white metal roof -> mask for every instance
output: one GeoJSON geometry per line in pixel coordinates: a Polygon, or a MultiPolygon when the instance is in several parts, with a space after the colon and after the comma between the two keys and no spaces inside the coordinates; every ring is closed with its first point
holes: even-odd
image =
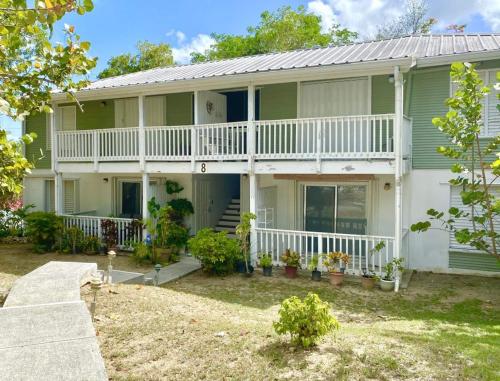
{"type": "Polygon", "coordinates": [[[468,53],[497,52],[500,59],[500,33],[498,34],[454,34],[410,36],[384,40],[363,42],[340,46],[308,49],[279,53],[273,53],[216,61],[152,69],[144,71],[98,80],[90,84],[85,90],[95,90],[124,87],[125,86],[154,84],[178,81],[221,77],[226,76],[278,71],[290,69],[300,69],[366,62],[387,61],[411,57],[417,60],[422,59],[451,56],[468,53]]]}

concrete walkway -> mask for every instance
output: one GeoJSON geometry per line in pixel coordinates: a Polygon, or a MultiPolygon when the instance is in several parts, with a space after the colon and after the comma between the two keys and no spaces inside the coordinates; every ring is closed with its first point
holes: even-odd
{"type": "MultiPolygon", "coordinates": [[[[182,255],[180,258],[179,262],[169,265],[161,269],[159,273],[159,285],[174,281],[191,273],[200,269],[201,267],[200,262],[196,259],[190,256],[182,255]]],[[[144,274],[144,278],[150,278],[154,280],[156,273],[154,270],[146,274],[144,274]]]]}
{"type": "Polygon", "coordinates": [[[80,287],[90,279],[91,274],[97,271],[96,263],[51,262],[18,279],[14,284],[4,304],[4,308],[0,308],[0,380],[76,380],[100,381],[107,380],[105,368],[87,306],[80,298],[80,287]]]}

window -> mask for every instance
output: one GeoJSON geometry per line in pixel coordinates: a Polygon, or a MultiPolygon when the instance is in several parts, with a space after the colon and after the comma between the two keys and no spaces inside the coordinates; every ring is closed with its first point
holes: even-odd
{"type": "MultiPolygon", "coordinates": [[[[78,180],[63,180],[63,214],[73,214],[79,212],[79,185],[78,180]]],[[[54,180],[45,180],[45,201],[44,210],[46,211],[55,212],[55,184],[54,180]]]]}
{"type": "Polygon", "coordinates": [[[304,188],[304,226],[306,231],[353,234],[366,234],[367,230],[366,204],[367,194],[367,185],[338,185],[330,186],[306,185],[304,188]]]}
{"type": "Polygon", "coordinates": [[[138,98],[127,98],[125,99],[118,99],[114,101],[115,117],[115,128],[138,127],[138,98]]]}
{"type": "MultiPolygon", "coordinates": [[[[456,207],[468,213],[471,213],[471,208],[467,206],[463,205],[460,193],[461,193],[462,187],[451,187],[450,196],[450,203],[451,207],[456,207]]],[[[468,245],[464,245],[457,242],[453,233],[450,233],[450,249],[461,250],[474,250],[468,245]]],[[[470,218],[464,217],[465,218],[458,219],[455,223],[456,228],[460,230],[466,228],[472,231],[473,227],[470,218]]],[[[496,186],[491,188],[490,188],[496,197],[500,197],[500,186],[496,186]]],[[[497,220],[495,224],[497,230],[500,229],[500,220],[497,220]]]]}
{"type": "MultiPolygon", "coordinates": [[[[478,70],[478,74],[486,86],[492,87],[490,93],[485,97],[483,105],[483,111],[482,115],[484,122],[483,130],[481,132],[481,136],[486,137],[492,137],[500,134],[500,113],[497,108],[498,100],[497,96],[499,93],[493,86],[497,83],[496,78],[496,74],[500,69],[496,69],[492,70],[478,70]]],[[[452,96],[457,88],[457,84],[455,82],[451,82],[451,94],[452,96]]]]}

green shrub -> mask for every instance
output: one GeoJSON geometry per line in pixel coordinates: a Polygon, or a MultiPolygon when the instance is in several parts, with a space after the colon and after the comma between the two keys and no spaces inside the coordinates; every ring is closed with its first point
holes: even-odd
{"type": "Polygon", "coordinates": [[[40,252],[46,252],[54,249],[55,245],[61,238],[63,227],[63,222],[62,217],[57,216],[53,213],[49,212],[34,212],[27,215],[26,220],[26,235],[30,241],[34,244],[35,251],[40,252]]]}
{"type": "Polygon", "coordinates": [[[241,252],[237,241],[232,239],[228,238],[226,232],[215,232],[211,229],[207,228],[199,231],[194,238],[189,239],[188,244],[190,250],[193,256],[200,260],[205,271],[216,274],[225,274],[229,273],[233,270],[235,261],[241,258],[241,252]]]}
{"type": "Polygon", "coordinates": [[[101,247],[101,243],[99,238],[95,236],[87,236],[86,238],[85,236],[83,243],[84,251],[87,253],[91,254],[95,254],[99,253],[101,247]]]}
{"type": "Polygon", "coordinates": [[[259,261],[259,265],[263,268],[272,266],[272,257],[271,253],[261,253],[258,255],[259,261]]]}
{"type": "Polygon", "coordinates": [[[64,228],[63,232],[62,243],[60,249],[62,252],[76,254],[82,252],[84,249],[85,243],[85,239],[83,230],[77,227],[64,228]]]}
{"type": "Polygon", "coordinates": [[[137,263],[151,262],[152,260],[152,255],[151,248],[143,242],[133,243],[133,252],[132,256],[133,260],[137,263]]]}
{"type": "Polygon", "coordinates": [[[330,312],[330,307],[328,303],[321,300],[317,294],[310,293],[302,300],[296,296],[285,299],[282,303],[279,312],[279,321],[272,323],[277,334],[281,335],[290,333],[292,344],[304,346],[306,348],[315,345],[321,337],[339,328],[339,324],[336,318],[330,312]]]}

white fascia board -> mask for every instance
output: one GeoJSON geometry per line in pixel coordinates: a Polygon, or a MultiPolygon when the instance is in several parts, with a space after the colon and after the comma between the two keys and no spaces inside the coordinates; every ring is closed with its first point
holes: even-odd
{"type": "Polygon", "coordinates": [[[500,59],[500,51],[497,50],[495,51],[477,52],[465,53],[450,55],[446,55],[434,57],[422,58],[417,58],[417,67],[421,68],[426,67],[438,66],[442,65],[451,64],[454,62],[468,62],[500,59]]]}
{"type": "MultiPolygon", "coordinates": [[[[414,60],[411,56],[400,59],[332,65],[293,69],[274,70],[263,72],[239,74],[197,79],[189,79],[164,82],[113,87],[91,90],[83,90],[76,93],[77,100],[106,99],[126,96],[151,95],[185,92],[197,90],[229,89],[239,87],[245,87],[250,83],[259,86],[276,83],[355,77],[371,75],[381,75],[393,73],[394,66],[399,66],[402,72],[407,72],[414,65],[414,60]]],[[[67,94],[59,93],[54,93],[51,100],[57,103],[68,102],[67,94]]]]}

